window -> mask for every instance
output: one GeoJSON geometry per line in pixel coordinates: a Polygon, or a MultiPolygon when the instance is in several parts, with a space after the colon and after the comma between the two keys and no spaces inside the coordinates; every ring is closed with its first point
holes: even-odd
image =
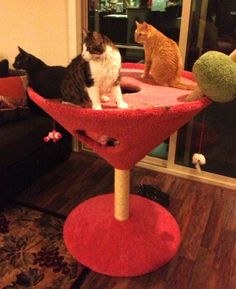
{"type": "MultiPolygon", "coordinates": [[[[135,21],[141,22],[146,21],[154,26],[164,33],[164,34],[178,42],[179,38],[181,16],[182,6],[181,1],[161,1],[89,1],[89,30],[96,30],[108,36],[119,48],[122,56],[123,62],[144,62],[144,54],[143,47],[134,42],[134,32],[136,28],[135,21]]],[[[162,159],[167,159],[168,151],[168,146],[169,140],[165,141],[148,155],[162,159]]]]}
{"type": "MultiPolygon", "coordinates": [[[[143,48],[134,42],[135,21],[145,21],[153,25],[165,34],[176,41],[179,45],[185,62],[185,69],[191,71],[194,63],[200,55],[209,50],[217,50],[229,55],[236,47],[236,0],[192,0],[174,1],[152,0],[148,1],[130,0],[125,1],[105,0],[98,1],[89,0],[88,29],[100,31],[105,34],[119,47],[124,62],[144,62],[143,48]]],[[[207,164],[203,167],[204,171],[200,178],[226,183],[230,186],[235,186],[236,168],[236,101],[224,104],[214,103],[197,116],[189,123],[172,136],[147,156],[140,165],[159,170],[159,165],[177,173],[195,177],[197,174],[192,163],[192,153],[200,151],[206,156],[207,164]],[[221,174],[224,178],[219,177],[221,174]]]]}
{"type": "MultiPolygon", "coordinates": [[[[191,158],[193,153],[200,151],[205,155],[207,162],[203,169],[206,171],[235,178],[236,176],[236,136],[236,100],[225,104],[213,103],[204,111],[197,115],[192,122],[188,124],[178,132],[176,156],[176,163],[185,166],[193,167],[191,158]]],[[[236,0],[211,0],[207,1],[193,1],[187,52],[186,61],[187,70],[191,70],[194,63],[200,55],[210,50],[216,50],[224,53],[228,55],[236,48],[236,0]]]]}

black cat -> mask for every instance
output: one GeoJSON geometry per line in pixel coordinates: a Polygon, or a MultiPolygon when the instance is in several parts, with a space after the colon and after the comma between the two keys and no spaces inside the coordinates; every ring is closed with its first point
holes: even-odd
{"type": "Polygon", "coordinates": [[[33,55],[26,52],[22,48],[18,47],[20,53],[16,57],[13,66],[16,69],[22,69],[26,71],[28,78],[29,86],[40,95],[45,98],[61,98],[61,85],[65,72],[66,68],[62,66],[50,66],[46,64],[41,60],[33,55]]]}

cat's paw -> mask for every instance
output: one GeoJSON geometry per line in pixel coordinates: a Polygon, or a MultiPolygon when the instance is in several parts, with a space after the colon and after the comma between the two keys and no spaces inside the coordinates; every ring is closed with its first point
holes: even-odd
{"type": "Polygon", "coordinates": [[[100,105],[94,105],[93,104],[92,109],[97,110],[102,110],[102,106],[100,105]]]}
{"type": "Polygon", "coordinates": [[[124,101],[122,101],[117,104],[118,108],[123,108],[124,109],[129,107],[127,103],[124,101]]]}
{"type": "Polygon", "coordinates": [[[144,73],[141,74],[141,78],[143,79],[147,78],[148,74],[144,72],[144,73]]]}
{"type": "Polygon", "coordinates": [[[104,95],[105,96],[101,96],[101,101],[104,102],[108,102],[110,99],[108,96],[104,95]]]}

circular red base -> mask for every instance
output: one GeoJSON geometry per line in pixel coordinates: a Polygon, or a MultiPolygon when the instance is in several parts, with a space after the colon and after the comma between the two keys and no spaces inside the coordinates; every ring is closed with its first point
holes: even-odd
{"type": "Polygon", "coordinates": [[[128,220],[124,221],[119,221],[114,218],[114,194],[106,194],[89,199],[75,208],[69,215],[64,226],[64,240],[67,247],[71,254],[81,263],[96,272],[112,276],[128,277],[141,275],[155,270],[169,261],[177,252],[180,242],[180,233],[178,225],[172,215],[164,208],[158,204],[148,199],[135,195],[130,195],[130,216],[128,220]]]}

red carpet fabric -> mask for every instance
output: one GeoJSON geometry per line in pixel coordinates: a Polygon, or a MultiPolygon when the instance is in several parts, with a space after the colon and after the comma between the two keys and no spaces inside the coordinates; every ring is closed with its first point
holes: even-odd
{"type": "Polygon", "coordinates": [[[126,221],[119,221],[113,218],[114,205],[113,194],[107,194],[90,199],[76,207],[69,215],[64,226],[64,240],[67,247],[71,254],[80,262],[94,271],[100,273],[111,276],[127,276],[125,277],[138,276],[153,271],[165,264],[175,255],[180,243],[180,235],[179,228],[174,218],[168,211],[158,204],[148,199],[135,195],[130,195],[130,218],[126,221]]]}
{"type": "MultiPolygon", "coordinates": [[[[192,118],[196,114],[210,103],[210,100],[206,98],[191,102],[185,102],[184,97],[189,91],[155,85],[151,79],[143,80],[141,76],[143,69],[143,64],[124,64],[122,70],[122,76],[121,87],[126,90],[130,91],[135,91],[135,93],[125,93],[124,98],[129,105],[129,109],[117,109],[113,97],[109,103],[104,104],[103,110],[95,110],[68,104],[63,104],[57,100],[48,100],[35,93],[32,89],[27,89],[31,99],[49,114],[53,118],[75,136],[82,142],[92,149],[114,167],[120,169],[130,169],[141,159],[163,141],[192,118]],[[107,146],[97,141],[105,136],[116,140],[118,144],[114,146],[107,146]]],[[[183,76],[185,80],[192,79],[192,74],[184,71],[183,76]]]]}

